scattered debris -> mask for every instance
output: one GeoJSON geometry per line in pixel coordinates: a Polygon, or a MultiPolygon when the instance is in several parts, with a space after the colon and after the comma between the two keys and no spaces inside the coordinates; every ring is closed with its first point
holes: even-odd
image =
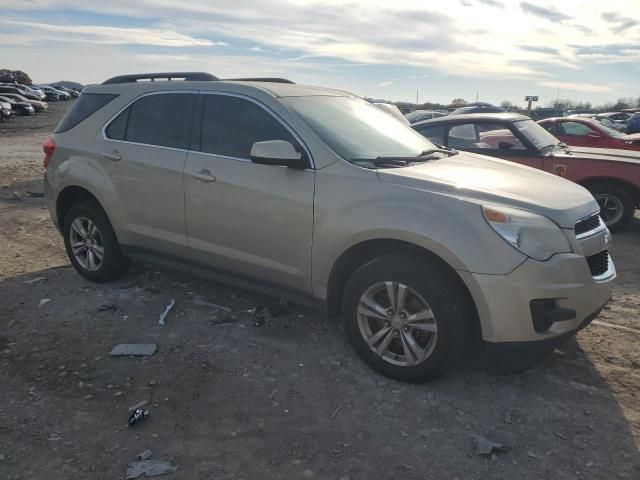
{"type": "Polygon", "coordinates": [[[504,413],[504,422],[507,424],[511,424],[512,422],[512,414],[510,410],[506,410],[504,413]]]}
{"type": "Polygon", "coordinates": [[[472,444],[477,455],[486,456],[490,457],[494,453],[506,452],[509,448],[507,445],[496,442],[485,437],[480,435],[473,434],[470,437],[472,441],[472,444]]]}
{"type": "Polygon", "coordinates": [[[128,465],[126,479],[136,479],[143,475],[149,477],[157,476],[176,472],[177,468],[175,465],[169,462],[152,460],[146,459],[148,460],[142,460],[128,465]]]}
{"type": "Polygon", "coordinates": [[[151,458],[152,456],[152,451],[147,449],[140,453],[137,456],[139,460],[147,460],[151,458]]]}
{"type": "Polygon", "coordinates": [[[36,277],[32,279],[27,280],[22,282],[22,284],[26,285],[30,285],[32,284],[41,282],[47,279],[47,277],[46,276],[42,276],[40,277],[36,277]]]}
{"type": "Polygon", "coordinates": [[[625,331],[635,333],[640,333],[640,329],[633,328],[615,324],[610,323],[599,320],[594,320],[590,323],[604,327],[622,330],[625,331]]]}
{"type": "Polygon", "coordinates": [[[157,348],[157,344],[119,344],[114,346],[110,353],[111,356],[126,356],[130,355],[137,356],[151,356],[156,352],[157,348]]]}
{"type": "Polygon", "coordinates": [[[143,400],[141,401],[130,407],[129,407],[128,411],[131,412],[136,411],[134,410],[140,409],[149,403],[149,401],[147,400],[143,400]]]}
{"type": "Polygon", "coordinates": [[[99,312],[106,312],[108,311],[115,312],[119,309],[118,308],[115,304],[102,304],[98,309],[99,312]]]}
{"type": "Polygon", "coordinates": [[[27,190],[26,192],[29,197],[33,197],[40,198],[45,197],[45,194],[42,192],[35,192],[27,190]]]}
{"type": "Polygon", "coordinates": [[[0,461],[4,461],[6,458],[7,457],[3,454],[0,454],[0,461]]]}
{"type": "Polygon", "coordinates": [[[84,400],[88,401],[89,400],[93,399],[95,397],[91,394],[87,394],[84,398],[84,400]]]}
{"type": "Polygon", "coordinates": [[[158,324],[159,322],[160,326],[165,324],[165,320],[171,310],[175,304],[175,299],[171,299],[170,303],[167,306],[164,311],[160,316],[158,324]]]}
{"type": "Polygon", "coordinates": [[[338,406],[332,413],[330,417],[332,419],[334,419],[341,409],[341,406],[338,406]]]}
{"type": "Polygon", "coordinates": [[[41,299],[38,305],[38,307],[41,307],[46,304],[50,302],[51,300],[52,299],[44,298],[42,299],[41,299]]]}
{"type": "Polygon", "coordinates": [[[12,200],[21,200],[22,198],[20,194],[16,191],[12,191],[9,195],[9,199],[12,200]]]}
{"type": "Polygon", "coordinates": [[[145,410],[141,408],[136,408],[131,414],[128,419],[128,426],[130,427],[144,422],[149,415],[149,411],[145,410]]]}
{"type": "Polygon", "coordinates": [[[227,313],[231,313],[232,311],[231,309],[225,306],[219,305],[214,303],[208,302],[199,298],[195,298],[190,302],[196,305],[202,306],[206,306],[212,308],[223,311],[227,313]]]}

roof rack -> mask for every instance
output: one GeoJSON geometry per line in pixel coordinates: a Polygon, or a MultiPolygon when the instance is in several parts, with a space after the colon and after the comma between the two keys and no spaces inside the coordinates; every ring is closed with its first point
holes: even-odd
{"type": "Polygon", "coordinates": [[[117,84],[137,82],[140,80],[149,81],[154,81],[157,79],[167,80],[202,81],[215,81],[219,79],[213,75],[203,72],[168,72],[164,73],[134,74],[117,76],[110,78],[101,84],[117,84]]]}
{"type": "Polygon", "coordinates": [[[295,82],[284,78],[270,77],[266,77],[262,78],[234,78],[222,79],[228,81],[239,81],[260,82],[283,83],[290,84],[294,84],[295,82]]]}

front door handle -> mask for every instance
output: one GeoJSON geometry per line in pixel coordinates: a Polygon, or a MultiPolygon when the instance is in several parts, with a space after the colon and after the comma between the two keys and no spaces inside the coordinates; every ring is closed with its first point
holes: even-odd
{"type": "Polygon", "coordinates": [[[204,183],[211,183],[216,181],[216,177],[211,175],[211,171],[204,169],[203,169],[198,172],[190,172],[191,177],[192,177],[204,183]]]}
{"type": "Polygon", "coordinates": [[[121,155],[115,150],[114,150],[110,153],[106,152],[102,152],[101,155],[105,158],[113,161],[117,161],[121,160],[121,155]]]}

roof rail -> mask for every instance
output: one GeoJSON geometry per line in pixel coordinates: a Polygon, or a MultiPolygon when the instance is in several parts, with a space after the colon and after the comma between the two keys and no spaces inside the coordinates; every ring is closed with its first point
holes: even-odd
{"type": "Polygon", "coordinates": [[[173,80],[196,81],[215,81],[220,79],[208,73],[200,72],[167,72],[165,73],[133,74],[117,76],[110,78],[102,83],[103,85],[108,84],[118,84],[136,82],[140,80],[150,81],[154,81],[157,79],[161,79],[170,81],[173,80]]]}
{"type": "Polygon", "coordinates": [[[295,82],[284,78],[270,77],[266,77],[262,78],[236,78],[222,79],[225,81],[241,81],[258,82],[262,82],[281,83],[294,84],[295,82]]]}

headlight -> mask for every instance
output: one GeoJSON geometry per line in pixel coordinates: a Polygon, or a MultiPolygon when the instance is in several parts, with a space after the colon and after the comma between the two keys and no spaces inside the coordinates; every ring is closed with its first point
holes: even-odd
{"type": "Polygon", "coordinates": [[[482,208],[485,219],[502,238],[524,254],[536,260],[545,261],[555,254],[571,252],[572,249],[563,231],[553,222],[544,216],[523,210],[499,206],[483,206],[482,208]]]}

